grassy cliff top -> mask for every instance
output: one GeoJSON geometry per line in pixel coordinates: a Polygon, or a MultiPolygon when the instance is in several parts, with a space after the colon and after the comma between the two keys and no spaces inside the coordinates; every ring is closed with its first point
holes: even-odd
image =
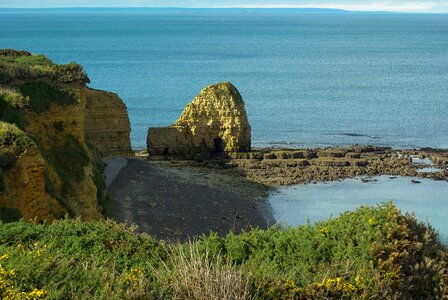
{"type": "Polygon", "coordinates": [[[43,55],[34,55],[29,52],[21,50],[5,49],[0,49],[0,84],[6,85],[11,84],[16,85],[25,82],[30,82],[41,81],[56,84],[69,84],[84,85],[90,81],[83,69],[79,64],[72,62],[68,64],[57,64],[52,61],[43,55]]]}

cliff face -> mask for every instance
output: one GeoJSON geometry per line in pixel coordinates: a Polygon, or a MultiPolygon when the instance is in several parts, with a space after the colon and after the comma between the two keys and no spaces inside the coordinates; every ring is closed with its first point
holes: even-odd
{"type": "Polygon", "coordinates": [[[80,96],[76,102],[70,105],[51,105],[46,111],[38,113],[31,112],[27,112],[27,117],[28,123],[26,127],[26,132],[37,142],[47,161],[47,170],[48,176],[55,188],[56,193],[63,200],[63,204],[68,212],[76,216],[81,216],[87,220],[93,219],[99,217],[101,211],[98,207],[96,199],[97,195],[97,188],[92,178],[93,170],[93,155],[86,142],[85,135],[86,94],[84,88],[73,88],[74,92],[80,96]]]}
{"type": "Polygon", "coordinates": [[[211,85],[202,90],[191,103],[186,106],[180,117],[171,127],[163,128],[150,128],[148,132],[148,151],[153,159],[168,158],[188,159],[197,154],[204,156],[210,155],[212,153],[220,153],[243,152],[250,151],[251,145],[251,129],[247,117],[243,100],[239,92],[233,85],[228,82],[222,82],[222,83],[211,85]]]}
{"type": "Polygon", "coordinates": [[[86,87],[87,77],[79,73],[82,68],[76,64],[66,65],[56,65],[41,56],[19,55],[15,58],[10,49],[7,57],[0,49],[0,121],[3,125],[0,134],[0,220],[3,212],[13,209],[18,210],[22,217],[49,221],[67,214],[71,216],[81,216],[85,221],[101,217],[107,203],[101,154],[109,156],[130,152],[129,123],[125,106],[116,95],[101,91],[95,91],[86,87]],[[65,72],[61,80],[59,76],[61,72],[65,72]],[[17,73],[22,75],[15,79],[17,73]],[[40,68],[43,63],[45,68],[40,68]]]}
{"type": "Polygon", "coordinates": [[[98,90],[89,89],[85,89],[86,97],[86,104],[85,127],[86,139],[88,143],[94,145],[103,157],[124,156],[130,156],[133,154],[129,138],[130,134],[130,124],[126,106],[120,98],[116,94],[98,90]]]}
{"type": "Polygon", "coordinates": [[[34,219],[36,216],[38,220],[52,220],[65,215],[66,211],[57,200],[46,192],[46,162],[37,149],[33,147],[21,155],[13,167],[8,169],[3,176],[4,183],[6,191],[0,194],[0,207],[16,208],[24,219],[34,219]]]}

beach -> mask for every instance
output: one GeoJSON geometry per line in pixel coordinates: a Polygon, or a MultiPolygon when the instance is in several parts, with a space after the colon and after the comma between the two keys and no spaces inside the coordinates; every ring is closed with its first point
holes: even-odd
{"type": "Polygon", "coordinates": [[[222,235],[230,231],[239,232],[253,227],[266,228],[274,224],[267,200],[268,187],[240,176],[233,176],[216,170],[177,166],[169,162],[155,162],[140,158],[116,158],[107,160],[106,177],[109,184],[108,192],[111,198],[112,209],[115,219],[119,222],[138,225],[138,231],[150,234],[158,239],[171,240],[188,240],[213,231],[222,235]]]}

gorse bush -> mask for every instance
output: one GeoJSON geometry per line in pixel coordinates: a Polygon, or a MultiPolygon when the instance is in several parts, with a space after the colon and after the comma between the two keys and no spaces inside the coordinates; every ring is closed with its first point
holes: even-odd
{"type": "Polygon", "coordinates": [[[17,290],[29,293],[35,289],[46,292],[47,299],[292,299],[443,299],[448,293],[447,248],[439,243],[437,235],[430,226],[416,221],[413,216],[401,214],[396,207],[389,203],[375,208],[363,207],[326,221],[288,229],[274,228],[266,230],[255,229],[238,235],[231,233],[223,238],[213,233],[203,236],[194,243],[168,245],[110,221],[100,221],[84,223],[79,220],[61,220],[49,225],[34,225],[23,222],[0,224],[0,256],[7,255],[8,259],[1,263],[4,270],[14,270],[16,275],[8,280],[17,290]]]}

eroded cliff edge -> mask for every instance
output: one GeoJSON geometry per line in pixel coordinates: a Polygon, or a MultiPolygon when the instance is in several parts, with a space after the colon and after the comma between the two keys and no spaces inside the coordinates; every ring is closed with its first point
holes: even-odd
{"type": "Polygon", "coordinates": [[[64,65],[57,65],[42,55],[33,55],[27,51],[0,50],[0,218],[23,217],[27,219],[46,220],[50,221],[68,214],[73,217],[80,216],[86,220],[98,218],[107,212],[109,205],[105,189],[102,156],[130,155],[131,147],[129,136],[130,128],[126,107],[116,94],[89,89],[86,85],[89,81],[81,66],[75,63],[64,65]]]}

